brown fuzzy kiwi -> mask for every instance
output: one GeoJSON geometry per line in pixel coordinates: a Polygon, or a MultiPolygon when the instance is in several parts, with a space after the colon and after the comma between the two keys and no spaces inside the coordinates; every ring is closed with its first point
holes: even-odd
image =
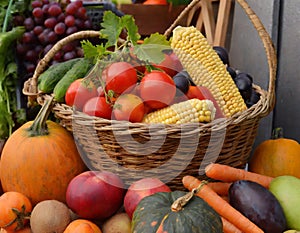
{"type": "Polygon", "coordinates": [[[128,215],[129,214],[125,213],[119,212],[121,213],[117,213],[105,221],[102,227],[102,229],[103,233],[130,233],[131,231],[131,220],[128,215]]]}
{"type": "Polygon", "coordinates": [[[33,233],[63,233],[68,224],[71,222],[71,218],[69,208],[63,203],[59,201],[55,200],[46,200],[38,203],[33,209],[30,218],[30,223],[31,229],[33,233]]]}

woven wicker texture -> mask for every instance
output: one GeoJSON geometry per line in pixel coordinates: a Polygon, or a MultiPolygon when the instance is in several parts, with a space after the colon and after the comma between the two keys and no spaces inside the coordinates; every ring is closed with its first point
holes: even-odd
{"type": "MultiPolygon", "coordinates": [[[[206,165],[211,162],[217,162],[235,167],[244,168],[250,155],[260,120],[271,112],[274,106],[275,82],[277,63],[275,51],[271,40],[260,20],[249,6],[245,0],[236,0],[242,7],[257,31],[264,46],[269,68],[269,81],[268,90],[264,90],[255,84],[254,87],[261,96],[259,102],[245,111],[226,119],[218,119],[208,124],[200,124],[194,123],[179,125],[148,124],[117,121],[88,116],[80,112],[73,111],[71,107],[64,104],[55,103],[53,110],[62,125],[72,132],[81,152],[82,157],[91,170],[108,170],[120,175],[128,186],[135,180],[145,177],[157,177],[164,181],[173,189],[184,189],[181,180],[184,175],[192,175],[202,179],[206,179],[203,170],[206,165]]],[[[39,103],[43,105],[43,100],[50,96],[38,93],[37,84],[38,76],[44,71],[55,53],[65,44],[76,39],[100,36],[98,31],[85,31],[73,34],[57,43],[39,63],[33,76],[24,85],[23,93],[29,97],[29,101],[37,99],[39,103]]],[[[199,0],[193,0],[185,9],[178,18],[183,17],[199,0]]],[[[168,36],[171,34],[172,30],[177,24],[177,19],[172,26],[164,33],[168,36]]]]}

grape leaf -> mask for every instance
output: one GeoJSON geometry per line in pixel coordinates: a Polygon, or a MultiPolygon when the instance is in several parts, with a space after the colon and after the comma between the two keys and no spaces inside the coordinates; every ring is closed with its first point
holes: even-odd
{"type": "Polygon", "coordinates": [[[121,18],[123,27],[126,29],[127,33],[127,40],[131,42],[132,45],[136,45],[141,36],[140,35],[138,32],[138,28],[133,17],[130,15],[125,15],[121,18]]]}
{"type": "Polygon", "coordinates": [[[103,17],[103,21],[101,24],[102,28],[100,31],[100,37],[105,39],[107,43],[95,46],[91,43],[87,41],[82,42],[82,46],[84,51],[84,55],[89,58],[96,57],[97,59],[102,58],[106,55],[110,54],[112,58],[116,57],[114,55],[118,56],[117,52],[121,52],[118,42],[121,34],[123,30],[126,30],[127,36],[125,40],[124,40],[122,52],[127,52],[128,48],[126,45],[130,45],[134,47],[133,51],[137,57],[139,59],[147,63],[159,63],[164,60],[165,56],[163,50],[170,49],[170,43],[164,35],[157,33],[152,34],[148,37],[144,38],[143,44],[138,44],[138,41],[141,37],[138,32],[138,28],[132,15],[125,15],[121,17],[116,15],[110,11],[105,11],[103,17]],[[108,48],[113,46],[115,47],[114,52],[108,52],[108,48]]]}
{"type": "Polygon", "coordinates": [[[158,33],[155,33],[150,35],[150,37],[145,38],[143,43],[134,47],[134,53],[138,58],[139,59],[145,61],[149,63],[159,63],[164,60],[164,55],[163,51],[166,50],[171,49],[169,41],[167,40],[165,36],[158,33]]]}
{"type": "Polygon", "coordinates": [[[112,12],[110,11],[105,11],[104,15],[103,16],[103,21],[101,24],[102,28],[100,31],[101,37],[107,39],[106,46],[106,48],[111,46],[115,46],[116,45],[123,28],[123,25],[120,17],[119,17],[112,12]]]}
{"type": "Polygon", "coordinates": [[[107,53],[106,47],[102,45],[98,45],[94,46],[90,41],[84,40],[82,42],[81,40],[81,45],[84,52],[84,56],[87,58],[96,58],[96,59],[100,58],[107,53]]]}

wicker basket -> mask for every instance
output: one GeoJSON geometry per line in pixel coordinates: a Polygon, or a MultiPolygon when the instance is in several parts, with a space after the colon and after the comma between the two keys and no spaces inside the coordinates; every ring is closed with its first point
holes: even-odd
{"type": "MultiPolygon", "coordinates": [[[[55,103],[53,110],[62,125],[72,132],[77,143],[83,159],[91,170],[108,170],[120,175],[127,185],[134,181],[143,177],[158,177],[169,185],[173,189],[183,189],[181,180],[184,175],[192,175],[202,179],[206,179],[203,168],[209,163],[217,162],[235,167],[244,168],[249,158],[256,135],[260,120],[271,112],[274,106],[274,89],[277,63],[274,47],[268,34],[258,18],[244,0],[235,0],[241,5],[256,29],[263,43],[268,60],[269,74],[269,81],[268,90],[263,89],[256,85],[253,86],[261,96],[259,102],[243,112],[226,119],[218,119],[208,124],[199,124],[195,123],[172,125],[134,123],[110,120],[88,116],[80,112],[73,111],[73,109],[65,104],[55,103]]],[[[56,51],[71,40],[90,37],[97,37],[100,33],[92,30],[74,34],[58,42],[39,63],[33,76],[24,85],[23,93],[28,96],[29,101],[37,99],[40,104],[50,96],[37,92],[37,80],[39,75],[44,70],[56,51]]],[[[179,17],[185,14],[200,0],[194,0],[186,8],[179,17]]],[[[167,36],[176,24],[176,20],[166,33],[167,36]]]]}

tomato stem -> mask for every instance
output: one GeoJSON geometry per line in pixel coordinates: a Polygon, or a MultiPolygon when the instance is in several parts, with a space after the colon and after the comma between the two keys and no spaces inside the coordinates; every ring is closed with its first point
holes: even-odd
{"type": "Polygon", "coordinates": [[[14,214],[16,215],[15,219],[14,219],[8,223],[1,227],[4,228],[4,229],[10,226],[16,222],[17,222],[17,225],[15,229],[13,230],[17,231],[24,228],[24,220],[30,218],[30,212],[26,213],[26,209],[25,205],[22,205],[21,210],[21,211],[15,208],[13,208],[11,209],[14,214]]]}
{"type": "Polygon", "coordinates": [[[53,97],[52,97],[48,99],[47,99],[34,120],[31,126],[28,128],[29,136],[33,137],[36,136],[48,135],[49,133],[47,123],[48,118],[52,110],[51,105],[52,107],[53,97]]]}

